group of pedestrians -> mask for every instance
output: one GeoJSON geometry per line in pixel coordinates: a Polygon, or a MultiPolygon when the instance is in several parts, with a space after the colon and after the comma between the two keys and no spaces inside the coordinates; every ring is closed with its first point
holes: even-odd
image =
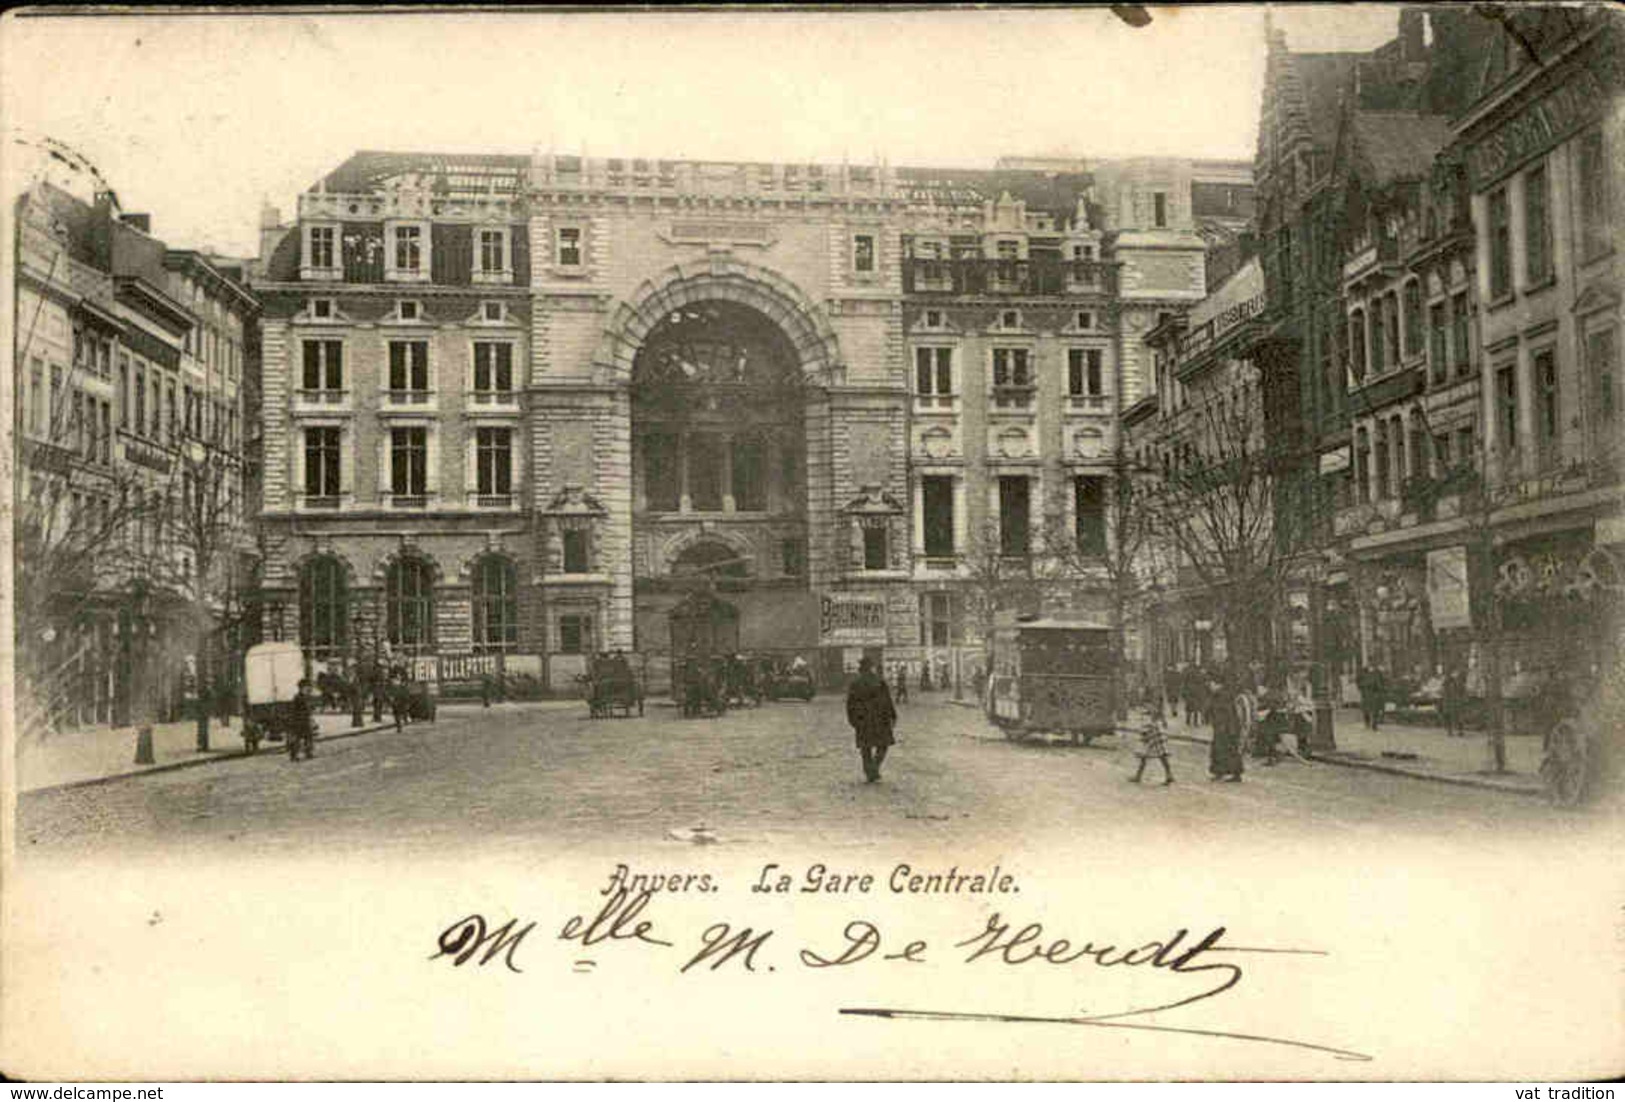
{"type": "Polygon", "coordinates": [[[1313,722],[1313,708],[1305,686],[1299,685],[1295,693],[1283,669],[1266,677],[1260,668],[1245,668],[1234,662],[1221,667],[1181,666],[1172,671],[1167,679],[1168,695],[1150,691],[1146,693],[1147,726],[1143,729],[1139,769],[1131,780],[1139,782],[1151,757],[1162,761],[1165,785],[1173,782],[1166,745],[1166,713],[1170,707],[1177,716],[1182,708],[1187,726],[1209,726],[1212,731],[1208,768],[1210,780],[1239,783],[1245,772],[1245,760],[1249,750],[1267,765],[1275,765],[1283,753],[1304,759],[1313,722]],[[1293,745],[1286,744],[1287,735],[1293,736],[1293,745]]]}

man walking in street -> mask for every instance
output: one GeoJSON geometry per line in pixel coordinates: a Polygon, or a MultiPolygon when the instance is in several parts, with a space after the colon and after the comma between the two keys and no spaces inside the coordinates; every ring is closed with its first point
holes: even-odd
{"type": "Polygon", "coordinates": [[[1466,696],[1465,687],[1465,676],[1460,666],[1452,664],[1447,670],[1443,679],[1441,695],[1441,707],[1448,735],[1452,737],[1464,734],[1462,713],[1464,709],[1466,696]]]}
{"type": "Polygon", "coordinates": [[[897,690],[895,694],[895,703],[900,704],[908,702],[907,669],[906,664],[899,664],[896,668],[896,682],[897,690]]]}
{"type": "Polygon", "coordinates": [[[876,674],[874,662],[867,657],[860,661],[859,673],[849,688],[846,700],[847,718],[854,731],[866,780],[871,783],[880,780],[880,769],[889,748],[895,741],[892,731],[897,717],[890,693],[883,679],[876,674]]]}

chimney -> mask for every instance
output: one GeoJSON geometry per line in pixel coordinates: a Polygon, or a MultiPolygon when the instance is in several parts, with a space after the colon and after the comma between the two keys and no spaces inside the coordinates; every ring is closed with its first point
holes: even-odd
{"type": "Polygon", "coordinates": [[[280,209],[265,202],[261,207],[260,224],[261,229],[279,228],[281,224],[280,209]]]}
{"type": "Polygon", "coordinates": [[[1419,62],[1426,59],[1426,11],[1419,7],[1406,7],[1401,10],[1399,18],[1399,37],[1402,62],[1419,62]]]}
{"type": "Polygon", "coordinates": [[[122,223],[150,235],[151,231],[151,215],[146,213],[121,213],[118,218],[122,223]]]}

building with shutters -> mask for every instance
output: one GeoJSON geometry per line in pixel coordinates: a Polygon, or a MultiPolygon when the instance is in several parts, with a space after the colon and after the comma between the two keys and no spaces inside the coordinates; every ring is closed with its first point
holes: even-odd
{"type": "MultiPolygon", "coordinates": [[[[968,170],[594,158],[358,153],[301,196],[294,223],[267,216],[254,286],[262,298],[264,629],[327,659],[386,649],[440,664],[489,654],[567,690],[591,653],[617,647],[643,655],[654,687],[689,648],[803,654],[833,679],[866,652],[942,678],[967,680],[980,652],[981,569],[1034,575],[1057,539],[1087,557],[1105,547],[1105,476],[1115,459],[1117,413],[1146,387],[1145,333],[1205,292],[1205,206],[1246,207],[1251,195],[1236,171],[1169,160],[968,170]],[[1231,190],[1208,194],[1196,185],[1206,172],[1231,190]]],[[[1099,577],[1074,572],[1055,601],[1082,604],[1099,577]]]]}

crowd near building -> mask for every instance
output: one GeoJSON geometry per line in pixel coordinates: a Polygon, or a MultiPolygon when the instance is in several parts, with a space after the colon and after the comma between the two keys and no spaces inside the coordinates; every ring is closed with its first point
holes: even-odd
{"type": "Polygon", "coordinates": [[[258,258],[238,263],[165,246],[105,188],[86,201],[42,183],[19,203],[16,417],[22,485],[58,487],[37,539],[124,549],[58,576],[24,629],[39,635],[36,677],[57,723],[118,722],[228,671],[230,654],[250,639],[298,640],[314,663],[398,655],[428,675],[497,668],[565,693],[597,651],[632,653],[657,691],[690,650],[798,654],[835,681],[868,656],[943,686],[974,682],[996,617],[1127,615],[1128,658],[1154,671],[1243,654],[1295,663],[1332,694],[1362,666],[1420,680],[1461,662],[1484,684],[1491,618],[1508,674],[1568,662],[1548,624],[1617,582],[1620,518],[1617,217],[1622,149],[1618,19],[1595,8],[1510,10],[1404,7],[1395,40],[1367,53],[1299,53],[1272,29],[1255,160],[1007,158],[987,170],[578,156],[359,152],[312,184],[289,219],[263,211],[258,258]],[[1242,578],[1214,573],[1215,549],[1155,535],[1131,579],[1110,567],[1124,487],[1203,486],[1244,458],[1259,481],[1237,488],[1263,537],[1242,578]],[[173,515],[191,513],[214,469],[232,534],[199,565],[173,515]]]}

